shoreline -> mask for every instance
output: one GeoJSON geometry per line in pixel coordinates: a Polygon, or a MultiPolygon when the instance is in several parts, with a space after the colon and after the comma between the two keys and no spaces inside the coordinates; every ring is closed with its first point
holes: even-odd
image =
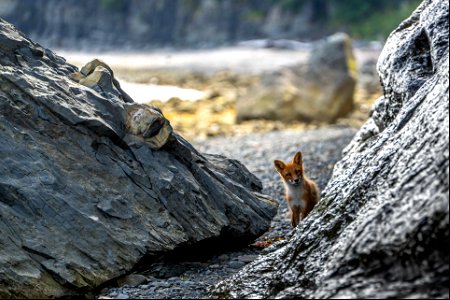
{"type": "MultiPolygon", "coordinates": [[[[78,66],[86,63],[95,58],[103,60],[113,68],[122,68],[138,70],[158,70],[163,69],[172,70],[185,69],[195,72],[202,72],[206,74],[211,74],[219,71],[226,70],[242,74],[258,74],[279,69],[283,67],[303,62],[307,59],[311,50],[309,48],[293,50],[289,49],[255,48],[236,46],[231,46],[208,49],[195,49],[173,50],[161,49],[145,51],[69,51],[65,49],[55,49],[54,52],[58,55],[63,57],[69,62],[78,66]]],[[[355,47],[354,45],[353,49],[356,60],[360,63],[369,59],[377,59],[381,49],[368,47],[355,47]]]]}

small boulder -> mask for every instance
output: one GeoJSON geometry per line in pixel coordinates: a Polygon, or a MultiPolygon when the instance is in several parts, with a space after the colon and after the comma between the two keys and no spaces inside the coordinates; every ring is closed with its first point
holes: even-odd
{"type": "Polygon", "coordinates": [[[353,96],[356,83],[356,63],[352,50],[351,39],[345,33],[339,33],[329,37],[320,43],[312,50],[308,62],[287,67],[277,71],[264,74],[259,82],[252,87],[237,100],[237,118],[239,122],[250,119],[266,119],[286,121],[310,121],[331,122],[350,113],[353,108],[353,96]]]}

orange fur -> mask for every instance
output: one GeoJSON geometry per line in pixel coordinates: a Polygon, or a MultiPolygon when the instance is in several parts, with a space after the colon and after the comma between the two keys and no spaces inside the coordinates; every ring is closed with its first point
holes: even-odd
{"type": "Polygon", "coordinates": [[[314,207],[319,200],[320,194],[316,184],[304,174],[303,161],[301,152],[297,152],[292,161],[293,162],[285,163],[279,160],[275,160],[274,163],[276,169],[280,175],[285,185],[286,199],[289,207],[291,222],[291,226],[296,227],[299,223],[299,222],[305,218],[314,207]]]}

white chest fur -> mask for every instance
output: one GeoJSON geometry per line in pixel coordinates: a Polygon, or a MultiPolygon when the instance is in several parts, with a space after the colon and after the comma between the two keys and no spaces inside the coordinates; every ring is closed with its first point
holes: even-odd
{"type": "Polygon", "coordinates": [[[300,206],[302,208],[306,207],[306,204],[304,200],[304,186],[303,184],[295,185],[290,184],[285,182],[285,187],[287,192],[291,199],[291,206],[294,207],[300,206]]]}

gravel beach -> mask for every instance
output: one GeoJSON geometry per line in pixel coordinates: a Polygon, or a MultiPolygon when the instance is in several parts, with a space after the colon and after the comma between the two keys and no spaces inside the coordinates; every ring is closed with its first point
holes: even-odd
{"type": "Polygon", "coordinates": [[[224,155],[240,161],[262,181],[264,188],[263,192],[277,200],[280,204],[277,216],[273,220],[270,230],[256,240],[254,244],[238,249],[226,250],[219,253],[199,253],[189,256],[181,255],[163,259],[123,279],[119,287],[106,287],[96,296],[100,299],[126,299],[131,298],[144,299],[165,299],[176,298],[180,299],[207,298],[210,287],[235,273],[258,256],[278,248],[288,240],[292,232],[288,216],[287,206],[283,197],[283,185],[273,166],[273,160],[278,159],[286,161],[291,160],[297,151],[302,151],[306,175],[317,182],[320,190],[324,189],[331,176],[334,165],[341,157],[342,150],[351,140],[356,132],[355,128],[333,126],[314,130],[304,131],[288,130],[229,137],[214,138],[192,143],[201,152],[224,155]]]}

